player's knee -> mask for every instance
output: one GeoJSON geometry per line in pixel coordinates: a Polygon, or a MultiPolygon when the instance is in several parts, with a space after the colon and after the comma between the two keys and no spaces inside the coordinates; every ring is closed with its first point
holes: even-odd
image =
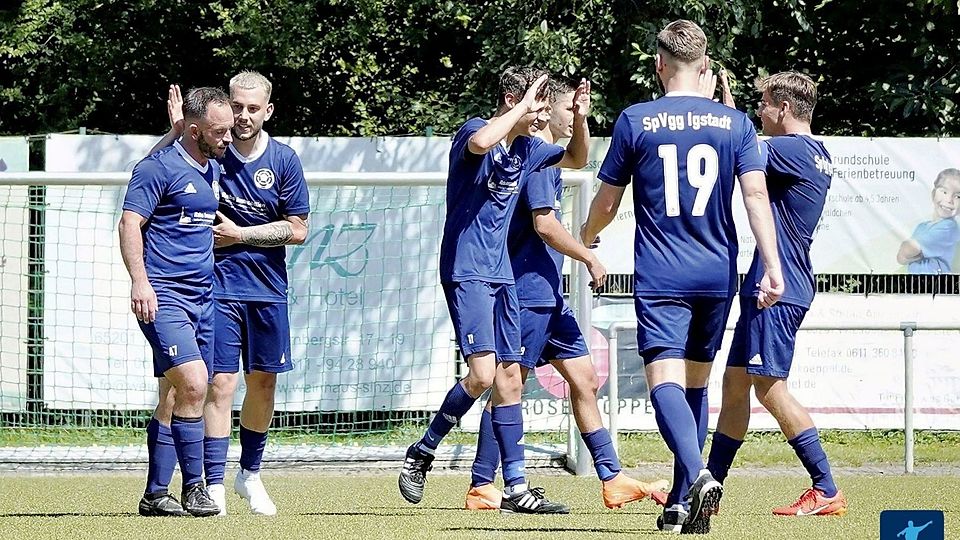
{"type": "Polygon", "coordinates": [[[220,404],[225,403],[231,406],[238,383],[238,379],[235,374],[219,373],[214,376],[213,381],[209,387],[208,401],[220,404]]]}
{"type": "Polygon", "coordinates": [[[491,370],[485,370],[471,369],[466,378],[463,379],[464,387],[470,396],[478,396],[494,385],[495,371],[491,370]]]}
{"type": "Polygon", "coordinates": [[[755,395],[760,402],[766,409],[770,410],[777,407],[788,395],[786,386],[782,380],[763,377],[756,377],[753,383],[755,395]]]}
{"type": "Polygon", "coordinates": [[[271,396],[274,394],[276,387],[276,375],[271,373],[265,373],[255,372],[246,378],[247,391],[260,395],[267,395],[271,396]]]}
{"type": "Polygon", "coordinates": [[[599,389],[599,379],[595,371],[591,369],[589,370],[583,370],[575,374],[568,383],[570,384],[571,392],[583,397],[595,397],[599,389]]]}

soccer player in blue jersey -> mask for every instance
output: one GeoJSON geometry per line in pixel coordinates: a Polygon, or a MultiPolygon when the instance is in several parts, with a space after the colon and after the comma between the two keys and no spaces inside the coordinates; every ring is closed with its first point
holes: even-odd
{"type": "Polygon", "coordinates": [[[750,415],[750,394],[751,386],[761,404],[772,414],[810,476],[812,484],[794,503],[773,510],[773,514],[790,516],[843,515],[847,510],[846,500],[834,482],[827,457],[821,445],[817,430],[808,412],[791,394],[786,381],[792,364],[796,334],[814,297],[815,283],[810,257],[810,246],[824,206],[832,175],[831,156],[822,143],[812,137],[811,122],[817,99],[816,85],[810,77],[796,72],[785,72],[769,76],[758,83],[762,96],[759,112],[764,134],[772,137],[761,143],[766,159],[766,171],[786,289],[779,303],[765,309],[758,309],[756,300],[763,271],[761,254],[755,255],[740,292],[741,314],[736,326],[724,376],[722,406],[709,454],[708,467],[716,480],[723,482],[747,431],[750,415]]]}
{"type": "MultiPolygon", "coordinates": [[[[525,478],[521,390],[519,308],[507,247],[508,227],[521,191],[530,174],[549,166],[581,168],[586,164],[589,137],[585,115],[575,114],[572,138],[565,149],[533,137],[539,121],[546,122],[547,73],[529,68],[508,68],[500,78],[497,113],[490,119],[474,118],[467,121],[453,138],[447,184],[447,212],[440,252],[440,275],[458,344],[469,368],[467,376],[452,387],[422,439],[409,447],[397,484],[403,497],[413,504],[421,501],[426,480],[438,444],[487,388],[493,386],[492,425],[500,447],[505,488],[500,511],[504,513],[568,513],[567,506],[547,500],[541,489],[529,489],[525,478]]],[[[585,107],[590,104],[586,82],[578,87],[575,101],[585,107]]]]}
{"type": "Polygon", "coordinates": [[[736,285],[737,238],[731,210],[735,178],[739,176],[749,219],[761,253],[764,270],[758,300],[763,307],[774,304],[784,290],[756,131],[746,115],[700,95],[701,72],[707,67],[705,34],[694,22],[682,20],[669,23],[657,36],[656,71],[666,90],[665,97],[626,108],[617,120],[609,150],[598,174],[602,181],[580,235],[586,245],[613,219],[627,185],[632,181],[636,220],[634,296],[638,323],[638,343],[658,427],[675,458],[675,473],[669,504],[657,523],[662,530],[692,532],[709,526],[709,516],[716,511],[723,488],[703,466],[701,454],[707,431],[707,383],[714,356],[719,348],[736,285]]]}
{"type": "MultiPolygon", "coordinates": [[[[591,250],[578,242],[564,227],[561,220],[561,203],[563,188],[560,169],[550,168],[532,174],[520,193],[520,199],[509,228],[508,249],[515,279],[520,308],[521,346],[521,366],[524,380],[532,368],[551,363],[570,385],[572,408],[579,429],[594,461],[596,472],[602,483],[602,497],[607,508],[619,508],[630,502],[639,500],[666,486],[666,482],[650,484],[638,481],[623,474],[610,434],[603,426],[597,402],[598,378],[579,326],[562,293],[562,264],[565,255],[582,262],[590,273],[595,289],[603,286],[607,271],[591,250]]],[[[473,464],[471,485],[466,496],[465,508],[473,510],[500,509],[501,493],[493,484],[500,455],[492,423],[490,401],[482,413],[476,457],[473,464]]],[[[575,87],[563,79],[551,77],[550,119],[547,128],[538,131],[537,136],[549,143],[572,136],[574,118],[577,114],[586,115],[585,106],[574,101],[575,87]]]]}
{"type": "MultiPolygon", "coordinates": [[[[309,199],[301,163],[294,150],[270,137],[262,126],[272,116],[274,107],[270,100],[272,85],[268,79],[256,72],[244,71],[230,80],[230,96],[235,116],[233,141],[220,161],[224,174],[219,184],[220,222],[214,226],[216,266],[214,288],[216,311],[216,333],[213,378],[204,414],[207,425],[204,462],[209,492],[221,509],[221,515],[226,515],[224,477],[232,420],[232,409],[242,358],[246,389],[240,416],[240,469],[234,481],[235,492],[247,500],[254,514],[275,515],[277,510],[260,477],[261,461],[273,412],[277,374],[293,370],[287,300],[286,245],[304,243],[308,230],[309,199]]],[[[178,123],[176,87],[171,87],[171,131],[160,145],[175,136],[178,123]]]]}
{"type": "Polygon", "coordinates": [[[209,496],[203,481],[204,426],[203,409],[213,351],[214,316],[213,289],[214,282],[213,227],[218,202],[214,192],[220,170],[213,158],[221,157],[230,141],[233,116],[228,95],[216,88],[198,88],[189,92],[183,106],[185,133],[180,140],[140,161],[134,169],[123,204],[119,228],[121,254],[132,281],[132,309],[153,352],[154,373],[159,383],[159,404],[147,428],[149,466],[146,491],[138,506],[141,516],[216,515],[220,509],[209,496]],[[183,476],[182,504],[167,492],[177,459],[183,476]]]}

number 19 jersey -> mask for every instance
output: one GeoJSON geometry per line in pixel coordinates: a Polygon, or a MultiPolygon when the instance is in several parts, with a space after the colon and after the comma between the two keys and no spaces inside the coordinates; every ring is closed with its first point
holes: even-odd
{"type": "Polygon", "coordinates": [[[759,152],[756,130],[745,114],[694,93],[672,92],[656,100],[631,106],[624,110],[616,122],[610,147],[598,175],[601,180],[611,185],[625,187],[632,181],[636,224],[634,295],[731,297],[736,292],[736,260],[738,245],[732,213],[732,195],[736,176],[752,171],[764,171],[764,162],[759,152]]]}

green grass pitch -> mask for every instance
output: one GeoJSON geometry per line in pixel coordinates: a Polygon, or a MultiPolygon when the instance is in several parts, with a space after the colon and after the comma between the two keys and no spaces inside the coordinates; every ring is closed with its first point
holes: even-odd
{"type": "MultiPolygon", "coordinates": [[[[224,518],[143,518],[136,515],[136,506],[143,488],[143,473],[24,474],[0,473],[0,539],[121,539],[125,538],[290,540],[297,538],[417,539],[498,538],[520,539],[647,538],[670,536],[654,529],[658,509],[647,499],[618,511],[608,510],[601,504],[598,479],[537,470],[530,472],[533,483],[546,486],[548,495],[571,505],[574,512],[566,516],[502,516],[494,512],[470,512],[460,509],[470,475],[465,471],[430,474],[425,499],[420,505],[407,505],[397,493],[395,472],[327,472],[286,470],[265,472],[264,478],[281,512],[274,518],[252,516],[243,501],[231,493],[232,472],[228,472],[228,516],[224,518]]],[[[769,514],[772,506],[793,501],[809,481],[797,469],[759,467],[735,469],[727,481],[720,515],[713,519],[712,539],[818,539],[854,540],[879,538],[879,513],[885,509],[942,509],[945,513],[947,538],[960,538],[960,503],[957,496],[958,477],[955,467],[925,470],[919,475],[864,473],[848,467],[837,471],[837,480],[850,502],[850,513],[844,517],[778,518],[769,514]]],[[[646,479],[670,473],[663,465],[628,470],[635,477],[646,479]]]]}

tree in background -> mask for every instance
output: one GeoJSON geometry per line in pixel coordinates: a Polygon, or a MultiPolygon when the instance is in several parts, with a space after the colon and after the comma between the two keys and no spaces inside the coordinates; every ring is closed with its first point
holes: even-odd
{"type": "Polygon", "coordinates": [[[769,72],[796,69],[817,75],[821,93],[817,130],[824,134],[885,136],[902,135],[925,136],[957,134],[957,91],[960,86],[960,21],[955,3],[945,0],[877,0],[869,4],[838,0],[654,0],[645,3],[633,0],[491,0],[484,2],[461,0],[237,0],[217,2],[178,0],[26,0],[0,7],[0,134],[30,134],[86,128],[118,133],[162,132],[166,86],[173,81],[185,86],[222,85],[239,69],[257,69],[275,82],[274,102],[284,112],[271,124],[271,131],[283,135],[356,136],[423,134],[429,126],[448,134],[468,116],[492,114],[496,74],[509,64],[534,63],[568,75],[591,78],[597,91],[592,112],[595,134],[606,134],[622,107],[657,95],[652,56],[654,34],[669,20],[689,17],[709,32],[711,57],[737,76],[736,98],[749,109],[756,106],[753,78],[769,72]]]}

